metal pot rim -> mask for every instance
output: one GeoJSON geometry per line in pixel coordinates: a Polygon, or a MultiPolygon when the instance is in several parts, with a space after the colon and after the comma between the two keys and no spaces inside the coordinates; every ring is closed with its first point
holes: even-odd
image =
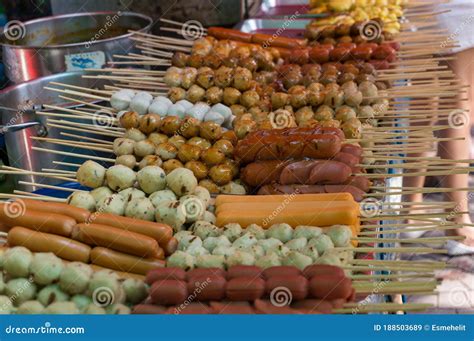
{"type": "MultiPolygon", "coordinates": [[[[139,17],[149,22],[147,25],[138,30],[140,32],[145,32],[150,29],[153,22],[152,18],[146,15],[140,13],[128,11],[99,11],[95,12],[72,13],[43,17],[24,22],[25,28],[29,25],[41,22],[66,18],[100,15],[114,15],[121,12],[121,16],[126,16],[139,17]]],[[[37,46],[21,45],[14,45],[3,42],[0,42],[0,46],[5,46],[14,49],[52,49],[74,47],[79,47],[85,44],[94,45],[111,41],[118,39],[131,37],[134,33],[127,33],[114,37],[92,41],[86,41],[77,43],[56,45],[37,46]]],[[[5,39],[5,32],[0,33],[0,39],[5,39]]]]}

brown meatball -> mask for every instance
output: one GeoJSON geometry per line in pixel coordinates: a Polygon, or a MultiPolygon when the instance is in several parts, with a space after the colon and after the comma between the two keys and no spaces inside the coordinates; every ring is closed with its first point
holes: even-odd
{"type": "Polygon", "coordinates": [[[246,108],[242,105],[238,104],[234,104],[230,106],[230,110],[231,109],[233,115],[237,117],[241,116],[246,113],[246,108]]]}
{"type": "Polygon", "coordinates": [[[212,147],[202,152],[201,157],[201,159],[206,165],[211,166],[216,165],[223,162],[225,159],[225,154],[219,149],[215,147],[212,147]]]}
{"type": "Polygon", "coordinates": [[[185,168],[187,168],[192,171],[195,177],[199,180],[204,179],[207,177],[208,173],[208,167],[203,163],[199,161],[190,161],[185,164],[185,168]]]}
{"type": "Polygon", "coordinates": [[[208,122],[203,122],[201,123],[200,132],[200,136],[205,139],[209,141],[215,141],[221,138],[222,134],[222,127],[218,124],[214,122],[210,121],[206,121],[208,122]]]}
{"type": "Polygon", "coordinates": [[[286,93],[280,92],[276,92],[272,94],[271,99],[272,108],[275,109],[281,108],[288,104],[289,102],[289,95],[286,93]]]}
{"type": "Polygon", "coordinates": [[[209,171],[209,176],[216,184],[221,186],[226,184],[230,182],[231,181],[233,177],[233,173],[231,167],[227,165],[223,164],[218,164],[220,165],[213,166],[209,171]]]}
{"type": "Polygon", "coordinates": [[[234,88],[230,87],[226,87],[224,90],[223,99],[224,104],[231,106],[231,105],[239,103],[241,95],[241,92],[238,90],[234,88]]]}
{"type": "Polygon", "coordinates": [[[226,131],[222,134],[221,139],[230,141],[235,147],[236,143],[237,145],[238,139],[234,131],[230,130],[229,130],[227,131],[226,131]]]}
{"type": "Polygon", "coordinates": [[[183,69],[181,84],[181,88],[182,87],[185,89],[189,89],[196,81],[197,73],[197,69],[193,67],[187,67],[183,69]]]}
{"type": "Polygon", "coordinates": [[[203,66],[203,57],[199,55],[190,55],[187,61],[187,65],[194,68],[199,68],[203,66]]]}
{"type": "Polygon", "coordinates": [[[206,90],[206,94],[205,95],[206,99],[210,104],[214,104],[221,103],[223,99],[223,95],[224,91],[220,88],[216,86],[213,86],[206,90]]]}
{"type": "Polygon", "coordinates": [[[236,178],[239,174],[240,170],[239,165],[235,160],[227,158],[224,161],[222,164],[230,167],[232,171],[232,178],[236,178]]]}
{"type": "Polygon", "coordinates": [[[160,144],[168,141],[168,136],[164,134],[158,133],[152,133],[148,136],[148,140],[149,140],[156,146],[158,146],[160,144]]]}
{"type": "Polygon", "coordinates": [[[282,81],[283,84],[286,89],[290,89],[292,87],[296,85],[299,85],[303,83],[303,76],[300,70],[292,70],[284,75],[282,81]]]}
{"type": "Polygon", "coordinates": [[[229,67],[223,66],[220,67],[220,68],[215,71],[214,78],[214,82],[216,86],[223,88],[227,87],[231,85],[233,80],[233,69],[229,67]]]}
{"type": "Polygon", "coordinates": [[[239,139],[243,139],[246,135],[257,128],[257,124],[254,120],[250,118],[251,119],[242,119],[237,121],[233,121],[235,122],[234,126],[234,130],[236,134],[239,139]]]}
{"type": "Polygon", "coordinates": [[[208,55],[204,58],[204,65],[211,68],[212,69],[216,69],[220,67],[222,63],[222,58],[214,52],[208,55]]]}
{"type": "Polygon", "coordinates": [[[193,117],[185,117],[183,120],[181,125],[179,129],[179,134],[188,139],[195,137],[199,135],[200,127],[200,121],[197,119],[193,117]]]}
{"type": "Polygon", "coordinates": [[[200,86],[205,89],[207,89],[213,86],[214,84],[214,72],[211,68],[207,67],[202,67],[198,69],[198,71],[196,79],[196,83],[200,86]]]}
{"type": "Polygon", "coordinates": [[[300,108],[295,114],[295,120],[298,125],[298,126],[303,125],[308,121],[312,119],[313,119],[314,113],[311,107],[312,106],[307,106],[300,108]]]}
{"type": "Polygon", "coordinates": [[[238,58],[229,56],[223,60],[223,65],[227,67],[232,68],[232,69],[237,67],[239,63],[239,59],[238,58]]]}
{"type": "Polygon", "coordinates": [[[199,147],[203,150],[205,150],[211,147],[212,145],[209,141],[201,137],[192,137],[186,142],[189,144],[194,145],[199,147]]]}
{"type": "Polygon", "coordinates": [[[248,90],[243,93],[240,99],[240,103],[244,106],[248,108],[253,106],[257,105],[260,99],[260,97],[258,93],[256,91],[252,90],[248,90]]]}
{"type": "Polygon", "coordinates": [[[249,47],[245,46],[239,46],[231,51],[229,56],[232,57],[236,58],[239,60],[241,60],[250,57],[251,53],[249,47]]]}
{"type": "Polygon", "coordinates": [[[201,87],[199,85],[193,84],[185,93],[185,98],[189,101],[193,103],[195,103],[202,100],[204,98],[205,94],[205,90],[201,87]]]}
{"type": "Polygon", "coordinates": [[[133,111],[130,111],[126,112],[119,118],[120,126],[126,129],[134,128],[138,128],[139,126],[139,121],[140,117],[139,114],[133,111]]]}
{"type": "Polygon", "coordinates": [[[167,174],[174,170],[175,169],[184,167],[182,163],[178,160],[174,159],[171,159],[164,162],[163,161],[162,167],[166,174],[167,174]]]}
{"type": "Polygon", "coordinates": [[[290,94],[290,102],[291,106],[295,108],[299,108],[307,105],[308,103],[308,93],[305,89],[301,89],[296,91],[295,91],[290,94]]]}
{"type": "Polygon", "coordinates": [[[174,103],[180,100],[185,99],[186,95],[186,90],[182,88],[176,87],[172,87],[168,92],[168,98],[174,103]]]}
{"type": "Polygon", "coordinates": [[[161,122],[161,126],[160,128],[161,132],[169,136],[173,135],[177,132],[181,125],[181,120],[179,117],[175,116],[168,116],[164,118],[163,118],[161,122]]]}
{"type": "Polygon", "coordinates": [[[162,160],[167,160],[176,158],[178,151],[178,149],[173,145],[170,143],[166,142],[157,146],[155,150],[155,154],[159,156],[162,160]]]}
{"type": "Polygon", "coordinates": [[[215,194],[219,193],[219,188],[217,184],[212,181],[208,179],[204,179],[199,182],[199,186],[206,188],[210,193],[215,194]]]}
{"type": "Polygon", "coordinates": [[[177,148],[179,149],[180,147],[186,143],[186,139],[182,136],[176,134],[169,138],[167,142],[172,144],[173,145],[177,148]]]}
{"type": "Polygon", "coordinates": [[[233,85],[237,90],[244,91],[248,90],[250,88],[252,79],[253,77],[251,72],[247,69],[241,67],[237,67],[234,74],[233,85]]]}
{"type": "Polygon", "coordinates": [[[258,66],[257,62],[254,58],[250,57],[242,59],[239,62],[239,66],[240,66],[247,69],[252,72],[254,72],[257,70],[258,66]]]}
{"type": "Polygon", "coordinates": [[[159,115],[153,114],[147,114],[140,117],[139,130],[148,135],[149,134],[157,130],[160,126],[161,121],[161,117],[159,115]]]}
{"type": "Polygon", "coordinates": [[[163,163],[163,162],[159,156],[155,155],[146,155],[139,163],[139,169],[141,169],[147,166],[157,166],[161,167],[163,163]]]}
{"type": "Polygon", "coordinates": [[[232,157],[234,151],[234,147],[231,141],[225,139],[221,139],[221,140],[216,141],[213,146],[213,148],[216,148],[222,152],[223,152],[226,157],[232,157]]]}
{"type": "Polygon", "coordinates": [[[189,161],[198,161],[201,153],[201,149],[197,146],[189,144],[184,144],[179,148],[178,155],[177,153],[178,158],[181,162],[185,163],[189,161]]]}
{"type": "Polygon", "coordinates": [[[179,52],[175,52],[172,57],[171,62],[172,65],[177,67],[184,68],[187,64],[189,56],[189,55],[186,54],[178,51],[179,52]]]}

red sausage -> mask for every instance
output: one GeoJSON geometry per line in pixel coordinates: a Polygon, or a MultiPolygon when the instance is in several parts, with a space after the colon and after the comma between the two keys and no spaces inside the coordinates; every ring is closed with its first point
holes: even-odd
{"type": "Polygon", "coordinates": [[[330,265],[322,264],[314,264],[306,267],[303,271],[303,275],[307,278],[309,279],[316,275],[331,275],[336,276],[345,277],[344,270],[339,267],[330,265]]]}
{"type": "Polygon", "coordinates": [[[360,158],[362,155],[363,151],[361,147],[357,145],[349,144],[343,144],[341,147],[341,152],[351,154],[356,157],[360,158]]]}
{"type": "Polygon", "coordinates": [[[345,61],[349,59],[351,50],[343,47],[342,47],[333,48],[335,49],[330,52],[330,57],[331,61],[335,61],[340,62],[345,61]]]}
{"type": "Polygon", "coordinates": [[[277,182],[280,178],[281,173],[284,168],[288,163],[287,161],[273,160],[267,161],[260,161],[251,163],[244,167],[241,171],[241,179],[248,185],[252,187],[256,187],[261,186],[268,183],[277,182]]]}
{"type": "Polygon", "coordinates": [[[254,306],[257,313],[264,314],[301,314],[303,313],[295,309],[293,309],[288,306],[276,307],[278,306],[273,305],[270,301],[257,299],[254,303],[254,306]]]}
{"type": "Polygon", "coordinates": [[[276,181],[283,185],[296,184],[306,184],[309,179],[310,174],[312,170],[320,161],[316,160],[303,160],[301,161],[293,162],[283,168],[279,177],[276,181]]]}
{"type": "Polygon", "coordinates": [[[346,299],[350,297],[353,293],[352,283],[350,279],[343,277],[331,275],[315,275],[310,279],[309,284],[309,292],[311,297],[316,298],[325,299],[329,300],[341,298],[346,299]]]}
{"type": "Polygon", "coordinates": [[[186,274],[186,279],[188,282],[193,280],[192,279],[195,277],[214,276],[218,276],[225,277],[225,271],[219,268],[198,268],[188,271],[186,274]]]}
{"type": "Polygon", "coordinates": [[[186,300],[188,296],[187,283],[183,281],[173,280],[158,280],[153,283],[150,290],[150,295],[154,304],[165,305],[176,304],[180,304],[186,300]]]}
{"type": "Polygon", "coordinates": [[[308,63],[310,58],[309,55],[309,50],[305,48],[303,49],[294,49],[289,57],[289,61],[290,63],[294,63],[299,65],[303,65],[308,63]]]}
{"type": "Polygon", "coordinates": [[[352,49],[351,51],[351,55],[352,55],[354,59],[367,61],[371,59],[373,51],[373,49],[369,47],[362,47],[358,46],[358,47],[352,49]]]}
{"type": "Polygon", "coordinates": [[[292,300],[300,300],[306,298],[308,294],[308,280],[304,277],[302,275],[298,276],[288,276],[280,275],[278,276],[273,276],[266,280],[265,289],[266,294],[271,297],[274,295],[278,295],[278,291],[283,289],[291,291],[292,300]]]}
{"type": "Polygon", "coordinates": [[[168,280],[166,279],[184,281],[186,280],[186,273],[183,269],[174,267],[170,267],[168,268],[159,268],[149,271],[146,275],[145,281],[148,285],[152,285],[155,281],[160,280],[168,280]]]}
{"type": "Polygon", "coordinates": [[[226,279],[222,276],[215,276],[217,275],[209,276],[193,276],[191,280],[188,281],[188,291],[191,297],[192,297],[199,301],[221,300],[225,297],[226,291],[226,279]]]}
{"type": "Polygon", "coordinates": [[[312,62],[316,63],[321,64],[328,62],[330,59],[329,55],[330,51],[330,50],[320,46],[318,46],[310,49],[309,54],[309,58],[312,62]]]}
{"type": "Polygon", "coordinates": [[[262,297],[265,291],[265,282],[262,278],[248,277],[238,277],[232,279],[227,282],[226,295],[227,299],[234,301],[252,301],[262,297]]]}
{"type": "Polygon", "coordinates": [[[360,163],[360,158],[352,154],[347,153],[342,151],[342,147],[340,152],[334,156],[333,160],[341,162],[345,164],[351,168],[356,167],[356,165],[360,163]]]}
{"type": "Polygon", "coordinates": [[[256,278],[260,278],[262,275],[262,270],[260,267],[256,266],[240,265],[230,267],[227,271],[227,280],[230,280],[234,278],[245,277],[256,278]]]}
{"type": "Polygon", "coordinates": [[[268,280],[270,278],[276,276],[299,276],[302,274],[300,269],[296,267],[292,266],[276,266],[265,269],[262,274],[264,278],[268,280]]]}
{"type": "Polygon", "coordinates": [[[311,171],[309,179],[308,184],[337,184],[344,183],[350,176],[352,172],[352,169],[344,163],[336,161],[323,161],[315,165],[311,171]]]}
{"type": "Polygon", "coordinates": [[[219,27],[210,27],[207,31],[208,35],[212,36],[219,40],[234,40],[249,43],[253,42],[252,41],[252,34],[247,33],[237,30],[230,29],[219,27]]]}

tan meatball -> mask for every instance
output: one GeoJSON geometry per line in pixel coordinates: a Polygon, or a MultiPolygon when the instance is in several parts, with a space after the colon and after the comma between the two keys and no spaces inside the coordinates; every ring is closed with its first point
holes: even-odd
{"type": "Polygon", "coordinates": [[[289,103],[289,95],[286,93],[280,92],[276,92],[272,94],[271,99],[272,108],[274,109],[278,109],[283,107],[289,103]]]}
{"type": "Polygon", "coordinates": [[[326,106],[323,106],[319,107],[314,116],[315,119],[319,121],[326,121],[334,119],[334,112],[330,107],[326,106]]]}
{"type": "Polygon", "coordinates": [[[168,136],[164,134],[154,132],[156,133],[152,133],[148,136],[148,140],[152,142],[155,146],[158,146],[160,144],[168,141],[168,136]]]}
{"type": "Polygon", "coordinates": [[[190,67],[196,68],[196,69],[204,65],[203,57],[199,55],[190,55],[187,61],[187,65],[190,67]]]}
{"type": "Polygon", "coordinates": [[[155,152],[155,146],[151,141],[147,140],[143,140],[143,141],[136,142],[134,146],[134,154],[138,157],[143,157],[147,155],[153,155],[155,152]]]}
{"type": "Polygon", "coordinates": [[[133,111],[129,111],[127,112],[126,112],[121,116],[119,120],[120,126],[126,129],[134,128],[138,128],[139,124],[139,118],[140,118],[139,114],[133,111]]]}
{"type": "Polygon", "coordinates": [[[209,141],[201,137],[193,137],[187,141],[187,143],[193,145],[197,146],[201,148],[201,150],[205,150],[211,147],[212,145],[209,141]]]}
{"type": "Polygon", "coordinates": [[[257,129],[257,123],[252,119],[243,119],[236,122],[235,121],[234,127],[234,131],[239,139],[243,139],[247,134],[257,129]]]}
{"type": "Polygon", "coordinates": [[[208,173],[208,167],[203,163],[199,161],[190,161],[185,164],[185,168],[187,168],[192,171],[195,177],[199,180],[205,179],[207,177],[208,173]]]}
{"type": "Polygon", "coordinates": [[[196,79],[196,84],[197,84],[202,87],[202,88],[207,89],[213,86],[214,84],[214,72],[211,68],[207,67],[202,67],[198,69],[198,71],[196,79]]]}
{"type": "Polygon", "coordinates": [[[174,170],[175,169],[184,167],[182,163],[178,160],[174,159],[171,159],[164,162],[163,161],[162,168],[165,172],[167,174],[174,170]]]}
{"type": "Polygon", "coordinates": [[[233,176],[232,177],[233,173],[231,167],[227,165],[223,164],[218,164],[220,165],[213,166],[209,171],[209,176],[213,182],[214,181],[217,185],[224,185],[228,183],[232,180],[233,176]]]}
{"type": "Polygon", "coordinates": [[[175,134],[179,129],[181,125],[181,120],[179,117],[173,116],[168,116],[164,118],[163,118],[161,122],[161,126],[160,128],[161,132],[169,136],[171,136],[175,134]]]}
{"type": "Polygon", "coordinates": [[[233,85],[237,90],[244,91],[248,90],[250,88],[252,79],[253,77],[251,72],[247,69],[241,67],[237,67],[235,70],[234,76],[233,85]]]}
{"type": "Polygon", "coordinates": [[[180,147],[186,143],[186,139],[183,136],[179,135],[173,135],[173,136],[169,138],[167,142],[173,145],[177,148],[179,149],[180,147]]]}
{"type": "Polygon", "coordinates": [[[183,120],[181,125],[179,129],[179,134],[188,139],[198,136],[200,131],[200,124],[199,120],[193,117],[185,117],[183,120]]]}
{"type": "Polygon", "coordinates": [[[198,85],[194,84],[186,91],[185,99],[186,99],[191,102],[194,103],[201,101],[204,97],[205,95],[205,89],[204,89],[198,85]]]}
{"type": "Polygon", "coordinates": [[[117,138],[114,140],[113,147],[114,153],[116,156],[127,155],[132,155],[134,150],[134,147],[136,142],[133,140],[126,138],[117,138]]]}
{"type": "Polygon", "coordinates": [[[223,100],[223,93],[224,93],[223,89],[220,88],[216,86],[213,86],[206,90],[206,94],[205,95],[206,99],[210,104],[214,104],[221,103],[223,100]]]}
{"type": "Polygon", "coordinates": [[[295,108],[299,108],[307,105],[308,103],[308,92],[304,89],[300,89],[302,90],[295,91],[291,94],[290,95],[290,102],[291,106],[295,108]]]}
{"type": "Polygon", "coordinates": [[[231,51],[229,55],[231,57],[233,57],[239,59],[239,60],[247,58],[251,56],[251,52],[248,46],[239,46],[231,51]]]}
{"type": "Polygon", "coordinates": [[[225,159],[225,154],[219,149],[215,147],[212,147],[202,152],[201,157],[201,159],[206,165],[211,166],[216,165],[222,163],[225,159]]]}
{"type": "Polygon", "coordinates": [[[191,161],[195,161],[199,160],[202,151],[200,147],[194,145],[188,144],[183,144],[179,149],[178,153],[177,155],[179,160],[184,163],[191,161]]]}
{"type": "Polygon", "coordinates": [[[362,125],[358,118],[352,118],[342,124],[341,127],[344,133],[346,138],[351,139],[358,139],[362,137],[362,125]]]}
{"type": "Polygon", "coordinates": [[[217,148],[219,150],[227,157],[232,157],[234,151],[234,147],[231,141],[223,139],[216,141],[213,146],[213,148],[217,148]]]}
{"type": "Polygon", "coordinates": [[[259,103],[260,99],[260,97],[258,93],[254,90],[248,90],[243,93],[240,99],[240,103],[244,106],[248,108],[255,106],[259,103]]]}
{"type": "Polygon", "coordinates": [[[136,166],[136,159],[134,155],[121,155],[116,158],[115,164],[118,165],[120,164],[132,169],[136,166]]]}
{"type": "Polygon", "coordinates": [[[224,90],[223,97],[223,101],[225,105],[231,106],[231,105],[239,103],[241,95],[241,92],[238,90],[234,88],[230,87],[226,87],[224,90]]]}
{"type": "Polygon", "coordinates": [[[172,87],[168,92],[168,93],[167,97],[174,103],[180,100],[185,99],[186,95],[186,90],[182,88],[178,87],[172,87]]]}
{"type": "Polygon", "coordinates": [[[176,158],[178,151],[178,149],[173,145],[167,142],[166,142],[157,146],[155,150],[155,154],[159,156],[162,160],[167,160],[176,158]]]}
{"type": "Polygon", "coordinates": [[[234,116],[238,117],[246,113],[246,108],[242,105],[238,104],[234,104],[230,106],[231,111],[234,116]]]}
{"type": "Polygon", "coordinates": [[[185,89],[189,89],[196,81],[197,73],[198,73],[196,68],[192,67],[187,67],[183,69],[183,71],[181,85],[181,87],[185,89]]]}
{"type": "Polygon", "coordinates": [[[211,41],[205,38],[202,38],[195,40],[193,46],[192,45],[191,55],[207,56],[205,55],[207,55],[212,51],[213,45],[211,41]]]}
{"type": "Polygon", "coordinates": [[[356,113],[353,108],[352,108],[348,106],[341,106],[341,107],[337,109],[335,115],[335,119],[342,122],[348,121],[350,119],[355,118],[357,117],[356,113]]]}
{"type": "Polygon", "coordinates": [[[215,194],[219,193],[219,188],[217,184],[211,180],[207,179],[204,179],[200,181],[198,185],[205,188],[211,193],[215,194]]]}
{"type": "Polygon", "coordinates": [[[163,163],[163,162],[159,156],[155,155],[147,155],[138,163],[139,169],[141,169],[147,166],[157,166],[161,167],[163,163]]]}
{"type": "Polygon", "coordinates": [[[218,124],[214,122],[210,121],[206,121],[208,122],[202,122],[201,124],[200,131],[200,135],[201,137],[210,141],[215,141],[221,138],[222,134],[222,127],[218,124]]]}
{"type": "Polygon", "coordinates": [[[145,134],[149,134],[157,130],[160,126],[161,122],[161,118],[159,115],[153,114],[146,114],[142,116],[141,116],[138,129],[143,132],[145,134]]]}
{"type": "Polygon", "coordinates": [[[233,69],[229,67],[223,66],[220,67],[220,68],[215,71],[214,78],[214,82],[216,86],[223,88],[227,87],[231,85],[233,81],[233,69]]]}
{"type": "Polygon", "coordinates": [[[305,106],[296,111],[295,116],[296,124],[297,122],[298,126],[305,124],[307,121],[313,119],[314,113],[311,107],[312,106],[305,106]]]}
{"type": "Polygon", "coordinates": [[[344,92],[341,90],[334,90],[332,91],[327,91],[325,95],[324,104],[336,108],[343,105],[344,103],[344,92]]]}

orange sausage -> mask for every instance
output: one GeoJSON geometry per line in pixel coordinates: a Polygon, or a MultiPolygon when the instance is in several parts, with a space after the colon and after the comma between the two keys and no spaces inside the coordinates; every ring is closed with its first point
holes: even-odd
{"type": "Polygon", "coordinates": [[[249,43],[253,42],[252,41],[252,34],[247,33],[237,30],[219,27],[210,27],[207,31],[208,35],[209,35],[219,40],[224,40],[226,39],[239,41],[249,43]]]}
{"type": "Polygon", "coordinates": [[[177,250],[178,246],[178,241],[177,239],[173,237],[168,242],[163,248],[166,256],[168,256],[172,254],[177,250]]]}
{"type": "Polygon", "coordinates": [[[34,252],[51,252],[60,258],[71,261],[78,261],[88,263],[91,249],[88,245],[63,237],[51,234],[34,231],[23,227],[16,226],[9,231],[7,239],[9,246],[22,246],[34,252]]]}
{"type": "Polygon", "coordinates": [[[141,220],[104,213],[95,213],[90,215],[89,222],[92,223],[112,226],[116,228],[122,229],[148,236],[156,240],[162,248],[165,248],[167,244],[172,237],[173,231],[171,227],[165,224],[158,223],[141,220]]]}
{"type": "Polygon", "coordinates": [[[72,230],[76,222],[73,218],[63,215],[52,213],[43,212],[22,208],[19,206],[14,206],[15,202],[6,202],[0,204],[0,221],[10,227],[17,226],[21,226],[42,232],[55,234],[69,237],[71,236],[72,230]],[[13,210],[18,209],[17,212],[13,210]]]}
{"type": "Polygon", "coordinates": [[[149,271],[156,268],[165,266],[165,262],[162,260],[151,258],[141,258],[101,247],[94,247],[90,253],[91,261],[93,264],[118,271],[127,272],[144,275],[149,271]]]}
{"type": "Polygon", "coordinates": [[[48,202],[39,200],[29,199],[21,199],[25,204],[27,209],[32,210],[44,212],[60,214],[68,216],[74,219],[79,223],[85,223],[91,214],[88,210],[76,207],[68,204],[62,203],[48,202]]]}
{"type": "Polygon", "coordinates": [[[164,258],[164,251],[159,247],[157,242],[153,238],[136,233],[104,225],[94,224],[79,224],[75,226],[72,234],[72,238],[81,242],[91,245],[107,247],[112,249],[141,257],[145,257],[164,258]]]}
{"type": "Polygon", "coordinates": [[[260,44],[264,44],[268,47],[270,46],[274,47],[293,48],[300,48],[306,46],[306,40],[297,39],[279,36],[275,37],[272,35],[266,34],[256,33],[251,36],[251,42],[260,44]]]}

